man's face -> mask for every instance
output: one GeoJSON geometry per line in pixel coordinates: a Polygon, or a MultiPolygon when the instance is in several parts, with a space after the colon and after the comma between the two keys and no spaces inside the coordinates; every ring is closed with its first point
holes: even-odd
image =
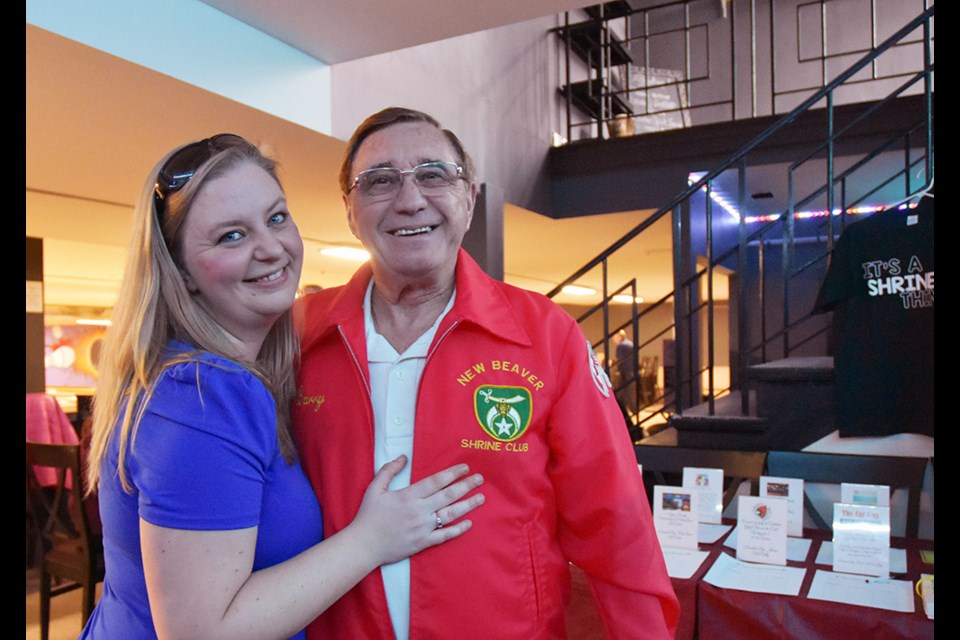
{"type": "MultiPolygon", "coordinates": [[[[437,281],[451,277],[455,268],[457,252],[471,221],[476,193],[476,184],[459,179],[447,189],[424,196],[411,174],[404,174],[398,193],[387,197],[367,197],[355,187],[344,198],[351,231],[371,254],[378,284],[401,286],[427,281],[437,281]],[[385,277],[390,282],[380,282],[385,277]]],[[[352,176],[370,168],[389,167],[408,170],[427,162],[458,162],[454,148],[442,131],[425,122],[402,122],[377,131],[365,139],[357,151],[352,166],[352,176]]]]}

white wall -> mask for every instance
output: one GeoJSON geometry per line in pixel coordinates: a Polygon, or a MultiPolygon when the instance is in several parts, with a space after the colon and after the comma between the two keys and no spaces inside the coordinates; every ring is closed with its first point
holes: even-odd
{"type": "Polygon", "coordinates": [[[560,131],[557,91],[559,70],[556,36],[547,32],[557,24],[556,17],[547,17],[340,64],[332,67],[333,106],[333,136],[346,140],[364,118],[387,106],[404,106],[428,112],[460,137],[477,165],[480,180],[502,189],[507,202],[535,211],[545,211],[548,203],[541,172],[554,131],[560,131]]]}

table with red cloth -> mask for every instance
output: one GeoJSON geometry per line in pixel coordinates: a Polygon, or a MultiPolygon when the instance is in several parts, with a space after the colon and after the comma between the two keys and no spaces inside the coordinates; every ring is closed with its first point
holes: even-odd
{"type": "MultiPolygon", "coordinates": [[[[934,637],[934,621],[926,617],[921,599],[914,588],[915,612],[909,613],[807,598],[816,570],[830,571],[832,566],[815,564],[820,547],[832,538],[830,531],[805,530],[804,536],[812,541],[804,562],[787,561],[788,566],[806,568],[806,573],[798,596],[767,594],[720,588],[701,580],[697,590],[697,624],[699,640],[713,640],[748,637],[752,640],[819,639],[852,640],[862,638],[874,640],[916,640],[934,637]]],[[[909,581],[915,586],[922,573],[934,574],[933,564],[924,564],[921,550],[933,550],[933,542],[928,540],[891,538],[891,548],[905,549],[907,565],[906,574],[891,574],[891,578],[909,581]]],[[[735,557],[733,549],[728,552],[735,557]]]]}
{"type": "MultiPolygon", "coordinates": [[[[681,609],[681,615],[676,636],[677,640],[725,640],[747,638],[751,640],[830,639],[912,640],[933,638],[934,621],[926,617],[920,597],[914,592],[915,612],[906,613],[807,598],[816,570],[830,570],[831,566],[815,564],[822,542],[830,541],[831,531],[805,530],[805,537],[812,540],[804,562],[788,561],[788,565],[807,569],[798,597],[719,588],[702,580],[721,552],[735,556],[735,550],[722,547],[726,534],[715,543],[698,545],[710,554],[689,579],[671,578],[681,609]]],[[[593,602],[586,576],[580,569],[571,565],[572,594],[567,617],[567,628],[569,640],[603,640],[605,636],[593,602]]],[[[892,538],[891,547],[906,549],[907,571],[904,575],[892,574],[892,578],[906,580],[916,583],[922,573],[934,573],[933,565],[923,564],[920,551],[933,549],[933,541],[899,538],[892,538]]]]}

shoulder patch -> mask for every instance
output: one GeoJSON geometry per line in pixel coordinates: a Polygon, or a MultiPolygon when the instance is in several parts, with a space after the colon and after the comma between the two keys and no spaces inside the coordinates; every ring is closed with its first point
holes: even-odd
{"type": "Polygon", "coordinates": [[[588,358],[588,363],[593,381],[600,393],[605,397],[610,397],[612,389],[612,384],[589,341],[585,340],[588,358]]]}

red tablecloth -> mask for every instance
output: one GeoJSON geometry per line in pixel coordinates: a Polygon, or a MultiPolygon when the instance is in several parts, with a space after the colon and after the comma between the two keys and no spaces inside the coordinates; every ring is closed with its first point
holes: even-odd
{"type": "MultiPolygon", "coordinates": [[[[699,640],[728,640],[732,638],[748,638],[752,640],[858,640],[862,638],[873,640],[919,640],[934,637],[934,622],[925,616],[921,599],[915,595],[915,610],[913,614],[806,598],[817,569],[830,570],[831,566],[814,564],[820,545],[829,538],[829,532],[808,532],[806,536],[813,540],[805,562],[788,562],[789,566],[804,567],[807,571],[798,596],[766,594],[718,588],[702,580],[698,586],[697,609],[699,640]]],[[[933,573],[933,565],[922,565],[920,549],[933,549],[933,542],[893,538],[891,547],[906,549],[907,573],[890,577],[911,581],[914,585],[922,573],[933,573]]]]}
{"type": "MultiPolygon", "coordinates": [[[[677,640],[790,640],[818,640],[823,639],[852,640],[921,640],[933,637],[934,622],[925,616],[921,599],[915,595],[915,612],[910,614],[806,598],[816,570],[830,570],[830,566],[816,565],[815,560],[822,542],[829,539],[829,532],[807,531],[805,536],[813,539],[805,562],[788,562],[789,566],[806,567],[807,571],[799,596],[783,596],[718,588],[703,581],[704,576],[723,549],[722,540],[710,545],[700,545],[701,550],[710,550],[710,555],[690,579],[671,579],[681,607],[681,616],[676,636],[677,640]]],[[[575,566],[571,566],[572,594],[567,617],[567,632],[570,640],[604,640],[604,635],[585,574],[575,566]]],[[[921,564],[920,549],[933,549],[932,541],[893,539],[892,547],[907,549],[907,574],[891,576],[916,582],[922,573],[933,573],[933,566],[921,564]]]]}

